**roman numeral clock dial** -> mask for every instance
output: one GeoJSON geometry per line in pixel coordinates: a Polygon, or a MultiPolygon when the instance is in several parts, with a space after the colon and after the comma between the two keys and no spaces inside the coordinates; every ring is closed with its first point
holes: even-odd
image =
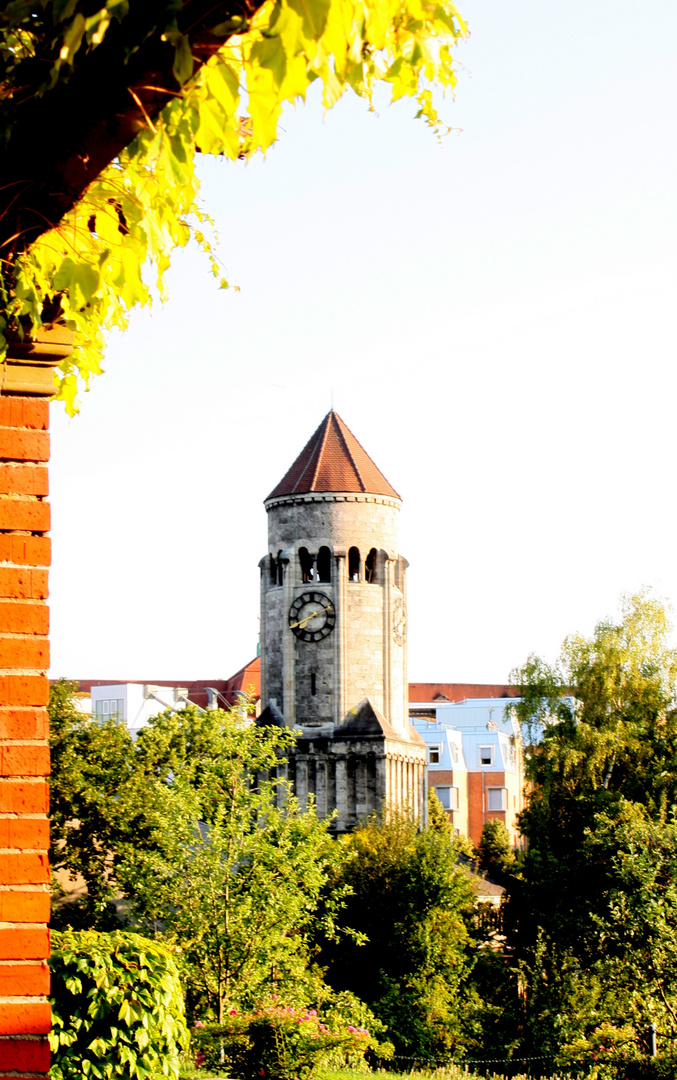
{"type": "Polygon", "coordinates": [[[299,640],[306,642],[320,641],[330,634],[334,627],[336,619],[334,608],[330,599],[325,593],[318,591],[307,591],[298,596],[293,602],[289,610],[289,627],[299,640]]]}

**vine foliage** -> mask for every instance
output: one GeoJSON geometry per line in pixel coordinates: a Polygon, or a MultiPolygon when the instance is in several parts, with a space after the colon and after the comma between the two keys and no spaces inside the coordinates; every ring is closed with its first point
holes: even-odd
{"type": "Polygon", "coordinates": [[[86,0],[12,0],[0,14],[0,134],[10,166],[0,166],[0,360],[6,353],[6,335],[29,333],[57,315],[75,331],[76,348],[58,372],[58,395],[73,412],[78,388],[100,372],[106,331],[126,326],[131,309],[149,304],[156,288],[162,298],[171,253],[194,237],[204,250],[220,287],[228,287],[215,254],[208,218],[201,207],[195,164],[197,151],[236,160],[267,150],[276,139],[283,106],[305,99],[311,83],[320,82],[323,104],[328,110],[350,89],[371,104],[377,83],[388,85],[392,102],[404,97],[415,100],[418,115],[437,132],[443,130],[434,91],[453,91],[457,72],[452,50],[468,29],[451,0],[267,0],[256,9],[245,4],[203,4],[198,0],[106,0],[100,8],[86,0]],[[22,140],[25,126],[52,117],[52,130],[63,124],[63,112],[82,128],[76,141],[68,128],[60,141],[47,137],[49,153],[34,163],[22,140]],[[84,118],[80,116],[84,85],[95,103],[84,118]],[[111,85],[100,88],[95,71],[111,71],[111,85]]]}
{"type": "Polygon", "coordinates": [[[183,997],[176,965],[170,951],[163,945],[135,934],[120,932],[69,931],[54,934],[54,950],[51,958],[53,1027],[49,1038],[52,1057],[50,1076],[55,1080],[79,1080],[83,1076],[98,1080],[121,1076],[136,1080],[147,1080],[151,1077],[178,1078],[180,1053],[188,1047],[189,1038],[185,1021],[183,997]]]}

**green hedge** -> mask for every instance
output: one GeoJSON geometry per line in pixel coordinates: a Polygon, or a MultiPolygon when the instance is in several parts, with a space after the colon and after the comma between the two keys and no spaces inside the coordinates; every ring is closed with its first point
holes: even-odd
{"type": "Polygon", "coordinates": [[[140,1080],[159,1077],[178,1078],[179,1055],[188,1045],[183,998],[176,965],[169,950],[163,946],[135,934],[122,932],[66,931],[52,934],[53,952],[51,958],[53,1026],[50,1042],[52,1053],[51,1080],[82,1080],[82,1076],[103,1080],[118,1077],[140,1080]]]}

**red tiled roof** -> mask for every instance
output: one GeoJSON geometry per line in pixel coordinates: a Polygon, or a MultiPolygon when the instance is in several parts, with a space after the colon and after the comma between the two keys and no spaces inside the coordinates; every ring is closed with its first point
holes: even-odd
{"type": "MultiPolygon", "coordinates": [[[[160,687],[187,687],[190,701],[205,708],[208,703],[207,686],[218,690],[221,703],[237,704],[241,692],[252,692],[256,700],[260,695],[260,658],[256,657],[227,680],[212,679],[198,680],[124,680],[120,679],[76,680],[80,692],[89,694],[93,686],[122,684],[127,682],[156,685],[160,687]]],[[[505,684],[425,683],[409,683],[409,702],[442,704],[446,701],[458,702],[473,698],[495,698],[519,696],[519,687],[505,684]]]]}
{"type": "Polygon", "coordinates": [[[188,698],[190,702],[204,708],[209,704],[208,688],[217,690],[220,705],[235,705],[240,699],[240,693],[251,693],[256,701],[260,695],[260,659],[256,657],[227,680],[219,679],[189,680],[155,680],[151,679],[137,680],[114,679],[76,680],[79,693],[90,694],[92,687],[104,685],[118,685],[127,683],[157,686],[161,688],[185,687],[188,691],[188,698]]]}
{"type": "Polygon", "coordinates": [[[251,693],[256,701],[260,696],[261,678],[261,668],[260,657],[256,657],[227,680],[225,693],[230,704],[236,703],[238,692],[251,693]]]}
{"type": "Polygon", "coordinates": [[[519,687],[511,685],[502,684],[409,683],[409,701],[419,703],[432,703],[441,704],[446,701],[453,702],[459,702],[471,698],[488,698],[517,697],[520,693],[519,687]]]}
{"type": "Polygon", "coordinates": [[[289,470],[265,501],[283,496],[316,492],[347,492],[366,493],[401,498],[386,479],[338,415],[333,409],[325,417],[289,470]]]}

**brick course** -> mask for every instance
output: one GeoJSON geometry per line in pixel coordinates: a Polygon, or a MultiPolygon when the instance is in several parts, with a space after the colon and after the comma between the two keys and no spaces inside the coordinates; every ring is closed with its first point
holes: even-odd
{"type": "Polygon", "coordinates": [[[24,464],[18,465],[6,463],[0,465],[0,494],[46,496],[48,492],[48,470],[46,466],[39,466],[31,464],[24,464]]]}
{"type": "Polygon", "coordinates": [[[49,625],[49,614],[47,606],[43,604],[0,603],[0,633],[16,633],[44,635],[48,633],[49,625]]]}
{"type": "Polygon", "coordinates": [[[45,923],[49,920],[50,910],[50,894],[46,891],[36,891],[32,889],[11,890],[5,889],[0,892],[0,922],[27,923],[45,923]]]}
{"type": "Polygon", "coordinates": [[[50,1029],[48,954],[49,950],[48,790],[45,778],[49,772],[48,726],[47,709],[49,686],[47,678],[49,617],[46,603],[51,547],[46,533],[50,526],[47,461],[49,457],[48,404],[37,378],[35,396],[0,393],[0,1078],[45,1075],[49,1068],[49,1051],[46,1036],[50,1029]]]}
{"type": "Polygon", "coordinates": [[[24,780],[0,779],[0,813],[25,814],[47,813],[49,808],[49,795],[47,782],[37,779],[28,781],[24,780]]]}
{"type": "Polygon", "coordinates": [[[32,964],[14,964],[0,965],[0,996],[11,997],[48,995],[50,990],[50,971],[46,962],[32,964]]]}

